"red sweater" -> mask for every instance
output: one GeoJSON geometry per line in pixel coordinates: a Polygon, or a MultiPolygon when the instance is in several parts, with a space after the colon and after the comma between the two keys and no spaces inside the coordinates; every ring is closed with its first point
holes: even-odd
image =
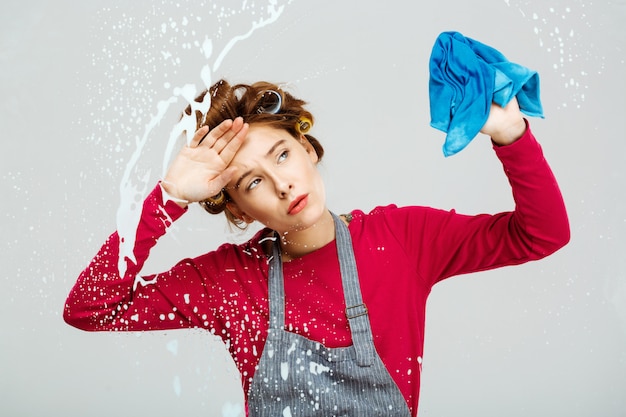
{"type": "MultiPolygon", "coordinates": [[[[364,300],[368,308],[376,349],[405,398],[413,415],[417,414],[424,332],[426,299],[433,285],[446,277],[540,259],[562,247],[569,241],[569,226],[563,201],[556,181],[530,129],[513,145],[494,147],[514,192],[515,211],[491,215],[468,216],[426,207],[379,207],[367,214],[356,210],[349,226],[364,300]]],[[[127,260],[125,276],[118,276],[119,234],[112,234],[89,265],[80,275],[67,300],[64,315],[66,322],[83,330],[158,330],[180,328],[203,328],[223,338],[242,376],[243,389],[246,394],[265,343],[268,324],[268,264],[260,242],[268,231],[262,231],[243,245],[227,244],[194,259],[184,259],[167,272],[135,280],[157,239],[186,211],[171,201],[165,203],[157,186],[145,200],[137,232],[134,253],[137,263],[127,260]]],[[[335,244],[331,242],[323,248],[284,265],[287,329],[330,347],[351,345],[335,244]]]]}

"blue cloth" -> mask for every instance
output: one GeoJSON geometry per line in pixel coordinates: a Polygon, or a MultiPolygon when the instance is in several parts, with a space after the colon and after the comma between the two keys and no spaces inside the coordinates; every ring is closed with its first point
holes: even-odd
{"type": "Polygon", "coordinates": [[[429,64],[430,73],[429,88],[431,120],[431,126],[447,133],[443,149],[444,156],[449,156],[461,151],[478,134],[488,117],[492,101],[503,107],[516,95],[521,112],[529,116],[544,117],[539,92],[539,77],[537,72],[509,61],[496,49],[464,36],[457,32],[442,32],[433,46],[429,64]]]}

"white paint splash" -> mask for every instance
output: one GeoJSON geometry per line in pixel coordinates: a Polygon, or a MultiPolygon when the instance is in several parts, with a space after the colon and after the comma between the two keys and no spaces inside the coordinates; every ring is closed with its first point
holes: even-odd
{"type": "Polygon", "coordinates": [[[286,362],[281,362],[281,367],[280,374],[281,372],[281,377],[285,382],[288,378],[289,370],[289,364],[286,362]]]}
{"type": "Polygon", "coordinates": [[[180,397],[182,390],[182,388],[180,378],[179,376],[175,376],[173,380],[173,388],[175,393],[177,397],[180,397]]]}
{"type": "MultiPolygon", "coordinates": [[[[182,137],[189,143],[196,129],[195,111],[205,114],[210,105],[210,96],[201,102],[194,101],[198,93],[213,84],[213,73],[221,67],[232,50],[259,30],[277,21],[291,0],[268,0],[252,3],[234,4],[216,9],[215,2],[200,0],[181,17],[166,12],[164,8],[150,8],[138,16],[130,16],[113,7],[102,9],[98,18],[109,37],[101,40],[104,46],[92,55],[93,67],[104,76],[104,81],[96,82],[100,78],[89,75],[84,84],[90,91],[83,105],[90,107],[87,120],[76,120],[78,124],[88,122],[94,134],[85,139],[102,147],[102,155],[114,163],[104,163],[104,177],[116,176],[115,167],[120,168],[119,199],[116,215],[116,225],[120,240],[117,268],[120,276],[126,275],[129,265],[138,263],[135,256],[136,232],[145,198],[158,179],[162,178],[182,137]],[[191,68],[197,68],[199,83],[192,79],[183,83],[171,80],[185,68],[190,68],[186,59],[197,61],[201,58],[202,65],[194,64],[191,68]],[[161,170],[152,168],[155,152],[162,161],[161,170]],[[178,117],[186,105],[191,107],[192,117],[178,117]],[[167,134],[160,133],[163,124],[172,125],[171,119],[177,120],[167,134]],[[250,20],[234,21],[235,16],[250,20]],[[235,27],[227,37],[224,32],[235,27]],[[211,19],[217,19],[217,24],[212,24],[211,19]],[[164,135],[168,141],[162,143],[164,135]]],[[[244,414],[243,405],[226,402],[222,408],[222,417],[238,417],[244,414]]],[[[181,376],[175,376],[171,382],[175,394],[180,397],[182,392],[181,376]]],[[[154,283],[157,279],[146,280],[138,274],[133,288],[154,283]]],[[[165,346],[176,357],[179,350],[178,340],[172,340],[165,346]]],[[[176,316],[174,312],[160,315],[160,320],[174,320],[176,316]]],[[[183,294],[185,303],[190,304],[190,294],[183,294]]],[[[133,315],[130,320],[139,321],[140,315],[133,315]]],[[[166,225],[172,222],[163,212],[166,225]]]]}
{"type": "MultiPolygon", "coordinates": [[[[135,138],[135,148],[126,165],[119,187],[120,201],[117,212],[117,228],[120,239],[120,247],[118,263],[119,276],[125,276],[128,261],[136,265],[134,250],[136,239],[136,232],[142,209],[142,202],[151,186],[155,182],[151,175],[151,168],[143,171],[139,168],[139,162],[147,144],[156,127],[163,121],[172,104],[178,103],[181,96],[191,108],[191,116],[184,115],[170,131],[169,138],[163,154],[163,161],[160,177],[162,178],[172,157],[176,145],[181,135],[185,135],[187,144],[191,142],[196,129],[195,111],[205,114],[210,106],[210,95],[206,95],[201,102],[194,101],[199,91],[212,86],[212,73],[219,68],[228,54],[236,44],[250,37],[257,30],[277,21],[284,9],[284,5],[278,6],[276,0],[270,0],[265,11],[269,16],[252,22],[250,28],[246,33],[234,36],[224,47],[218,55],[211,68],[208,63],[201,68],[200,77],[203,84],[199,90],[195,84],[186,84],[180,87],[174,87],[170,97],[158,101],[155,112],[144,126],[143,133],[135,138]]],[[[210,59],[214,49],[212,40],[205,37],[201,44],[196,42],[207,63],[210,59]]],[[[171,21],[169,25],[161,24],[161,34],[167,34],[169,30],[179,31],[177,23],[171,21]]],[[[170,60],[177,64],[181,61],[169,51],[161,51],[163,59],[170,60]]],[[[185,27],[190,21],[186,16],[183,20],[185,27]]],[[[123,78],[120,82],[126,85],[127,79],[123,78]]],[[[128,64],[123,67],[128,71],[128,64]]]]}
{"type": "Polygon", "coordinates": [[[168,351],[169,351],[175,356],[177,356],[178,352],[178,341],[179,340],[175,339],[167,343],[166,347],[168,351]]]}
{"type": "Polygon", "coordinates": [[[226,402],[222,407],[222,417],[238,417],[243,414],[243,409],[242,405],[238,403],[234,404],[229,402],[226,402]]]}
{"type": "Polygon", "coordinates": [[[276,21],[280,16],[284,10],[284,6],[276,7],[276,1],[270,1],[270,5],[268,7],[268,12],[270,13],[270,17],[266,19],[261,19],[257,22],[253,22],[249,31],[245,34],[234,37],[226,46],[216,60],[213,67],[213,71],[216,71],[220,67],[223,60],[227,54],[237,42],[247,39],[258,29],[266,26],[276,21]]]}
{"type": "Polygon", "coordinates": [[[330,372],[330,368],[324,365],[311,361],[309,365],[309,369],[310,373],[317,375],[319,375],[323,373],[324,372],[330,372]]]}
{"type": "Polygon", "coordinates": [[[134,253],[137,226],[139,222],[142,209],[142,202],[145,196],[149,183],[150,174],[151,170],[149,170],[137,181],[131,174],[135,172],[136,167],[143,150],[147,142],[149,135],[162,119],[171,103],[176,102],[175,97],[158,102],[157,111],[146,126],[142,138],[136,138],[136,147],[127,165],[120,184],[120,204],[117,213],[117,228],[120,238],[118,268],[119,276],[124,277],[126,270],[126,261],[136,264],[136,259],[134,253]]]}
{"type": "Polygon", "coordinates": [[[523,17],[530,20],[533,32],[537,39],[539,47],[543,50],[551,61],[550,68],[561,77],[563,91],[565,97],[558,107],[563,109],[570,106],[581,108],[585,98],[586,92],[589,88],[587,81],[589,74],[596,72],[602,74],[605,60],[605,56],[598,56],[596,50],[590,42],[592,28],[584,8],[594,6],[590,3],[586,4],[581,1],[574,1],[565,6],[561,5],[557,6],[539,2],[532,2],[533,10],[522,10],[531,3],[525,2],[519,2],[518,8],[523,17]]]}

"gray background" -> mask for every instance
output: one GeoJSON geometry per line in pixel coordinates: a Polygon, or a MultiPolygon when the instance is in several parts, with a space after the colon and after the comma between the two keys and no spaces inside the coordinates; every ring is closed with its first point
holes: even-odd
{"type": "MultiPolygon", "coordinates": [[[[65,296],[79,273],[115,226],[125,172],[133,184],[150,188],[161,177],[168,136],[185,102],[174,90],[190,83],[202,89],[201,69],[208,64],[212,81],[224,76],[234,82],[264,79],[288,83],[292,92],[308,101],[318,120],[312,132],[326,146],[327,158],[320,168],[327,181],[329,207],[338,212],[392,203],[428,205],[468,213],[493,212],[513,207],[509,189],[487,138],[479,136],[466,150],[450,158],[442,157],[443,134],[429,127],[427,62],[433,42],[442,30],[456,30],[500,49],[509,59],[540,71],[546,119],[530,121],[562,186],[571,219],[572,243],[555,255],[540,262],[447,280],[435,288],[429,300],[420,416],[626,416],[626,297],[625,98],[624,77],[626,6],[625,1],[443,0],[429,2],[296,0],[290,1],[69,2],[41,0],[0,5],[0,100],[2,227],[0,293],[0,416],[242,416],[242,395],[236,371],[220,342],[197,330],[130,334],[86,334],[63,324],[61,314],[65,296]],[[172,103],[154,129],[149,126],[161,100],[172,103]],[[212,41],[212,52],[208,59],[202,46],[212,41]],[[227,52],[219,66],[215,65],[222,50],[227,52]]],[[[195,206],[158,245],[144,272],[158,272],[184,256],[198,255],[225,241],[241,241],[247,236],[229,232],[222,216],[211,217],[195,206]]]]}

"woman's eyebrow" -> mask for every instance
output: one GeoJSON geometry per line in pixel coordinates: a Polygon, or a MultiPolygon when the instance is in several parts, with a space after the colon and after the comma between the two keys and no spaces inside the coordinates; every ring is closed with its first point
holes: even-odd
{"type": "Polygon", "coordinates": [[[286,142],[286,140],[285,139],[281,139],[275,143],[268,151],[266,154],[266,157],[268,157],[272,155],[276,149],[277,148],[286,142]]]}
{"type": "MultiPolygon", "coordinates": [[[[272,155],[278,147],[285,143],[287,141],[284,139],[280,139],[269,149],[265,156],[266,157],[268,157],[272,155]]],[[[237,181],[234,187],[236,189],[238,189],[241,183],[245,178],[246,177],[252,173],[252,170],[248,170],[241,175],[237,181]]]]}

